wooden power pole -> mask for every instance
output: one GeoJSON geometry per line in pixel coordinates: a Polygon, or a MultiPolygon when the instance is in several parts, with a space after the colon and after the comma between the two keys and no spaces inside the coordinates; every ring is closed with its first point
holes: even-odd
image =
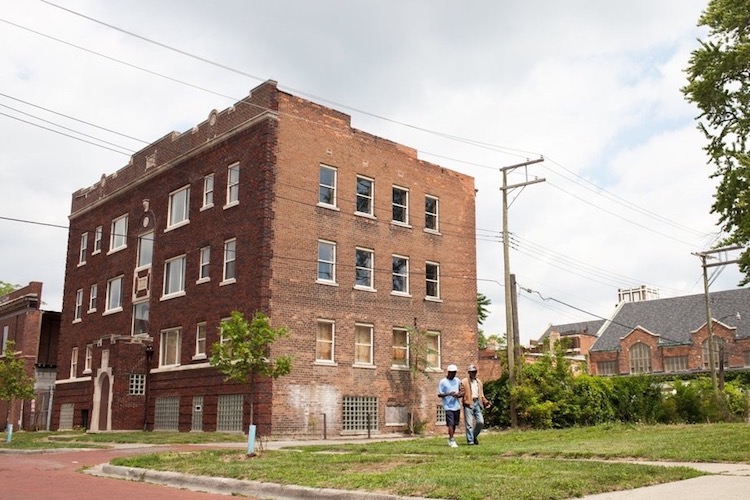
{"type": "Polygon", "coordinates": [[[517,416],[515,402],[512,393],[515,386],[516,356],[516,335],[514,325],[513,301],[514,288],[511,281],[509,250],[508,207],[508,195],[513,189],[545,181],[544,178],[527,179],[525,182],[509,185],[507,179],[508,172],[526,166],[544,161],[544,158],[540,158],[501,168],[502,178],[502,213],[503,235],[505,304],[506,316],[506,336],[509,377],[509,388],[511,392],[510,401],[510,416],[512,428],[517,428],[517,416]]]}

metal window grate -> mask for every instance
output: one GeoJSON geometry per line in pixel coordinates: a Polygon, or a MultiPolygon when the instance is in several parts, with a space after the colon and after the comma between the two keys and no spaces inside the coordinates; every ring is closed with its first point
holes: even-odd
{"type": "Polygon", "coordinates": [[[74,404],[72,403],[61,404],[59,430],[72,430],[73,426],[74,404]]]}
{"type": "Polygon", "coordinates": [[[177,431],[179,424],[179,396],[168,396],[166,397],[157,397],[155,403],[155,411],[154,430],[167,431],[177,431]]]}
{"type": "Polygon", "coordinates": [[[131,374],[129,381],[129,395],[135,395],[140,396],[145,394],[145,384],[146,378],[145,374],[131,374]]]}
{"type": "Polygon", "coordinates": [[[243,395],[238,394],[236,395],[220,395],[218,400],[217,423],[217,432],[243,432],[243,395]]]}
{"type": "Polygon", "coordinates": [[[368,415],[369,417],[369,426],[370,430],[378,430],[378,401],[377,397],[367,397],[349,396],[343,398],[343,416],[342,429],[345,431],[366,431],[368,428],[368,415]]]}
{"type": "Polygon", "coordinates": [[[193,401],[191,431],[203,431],[203,396],[194,396],[193,401]]]}

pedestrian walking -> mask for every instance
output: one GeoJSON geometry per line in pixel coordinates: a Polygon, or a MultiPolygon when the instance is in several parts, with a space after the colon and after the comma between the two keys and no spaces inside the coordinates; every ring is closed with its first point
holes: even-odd
{"type": "Polygon", "coordinates": [[[466,433],[467,445],[479,445],[478,437],[484,426],[484,409],[489,407],[491,403],[485,396],[483,390],[483,383],[477,377],[477,365],[471,364],[467,368],[468,373],[468,377],[462,380],[461,384],[463,388],[462,402],[464,410],[464,418],[466,433]]]}
{"type": "Polygon", "coordinates": [[[438,397],[442,398],[443,407],[445,411],[445,417],[448,434],[448,446],[455,448],[458,446],[455,440],[454,434],[460,420],[461,404],[461,399],[464,393],[460,380],[456,377],[457,369],[457,365],[451,364],[447,368],[447,375],[439,382],[438,391],[438,397]]]}

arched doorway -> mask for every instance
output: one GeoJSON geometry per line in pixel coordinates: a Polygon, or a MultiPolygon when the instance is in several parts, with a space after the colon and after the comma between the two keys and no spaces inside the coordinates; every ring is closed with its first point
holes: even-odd
{"type": "Polygon", "coordinates": [[[97,430],[104,431],[108,430],[109,414],[110,407],[109,403],[110,397],[110,378],[107,373],[103,373],[99,378],[99,402],[98,423],[97,430]]]}

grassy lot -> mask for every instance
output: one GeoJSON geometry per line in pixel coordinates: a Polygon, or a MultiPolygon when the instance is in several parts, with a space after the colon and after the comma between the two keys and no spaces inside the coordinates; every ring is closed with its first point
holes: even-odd
{"type": "MultiPolygon", "coordinates": [[[[404,495],[460,499],[560,499],[685,479],[703,474],[693,469],[650,466],[616,462],[624,457],[650,460],[710,462],[750,462],[750,424],[709,424],[705,425],[645,426],[614,425],[559,430],[487,432],[482,435],[481,446],[467,447],[459,438],[459,449],[448,448],[444,437],[378,442],[363,441],[345,445],[334,440],[322,446],[298,445],[278,451],[264,451],[249,459],[242,449],[159,453],[115,459],[114,464],[153,469],[309,486],[372,491],[404,495]]],[[[132,432],[128,433],[14,433],[12,447],[28,436],[36,437],[38,447],[45,444],[78,446],[82,443],[129,443],[172,444],[246,441],[243,435],[216,433],[184,433],[132,432]]]]}

